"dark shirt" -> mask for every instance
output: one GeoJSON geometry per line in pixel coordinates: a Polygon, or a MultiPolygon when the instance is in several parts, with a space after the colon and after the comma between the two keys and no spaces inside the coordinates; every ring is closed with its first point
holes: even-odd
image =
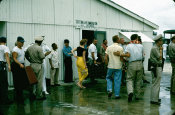
{"type": "Polygon", "coordinates": [[[78,57],[82,57],[83,55],[83,51],[87,51],[85,49],[81,47],[77,47],[77,55],[78,57]]]}

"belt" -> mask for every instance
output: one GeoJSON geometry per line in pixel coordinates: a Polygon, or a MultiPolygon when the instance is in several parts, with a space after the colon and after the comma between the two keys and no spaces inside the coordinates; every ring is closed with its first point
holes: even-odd
{"type": "Polygon", "coordinates": [[[130,61],[132,62],[143,61],[141,60],[133,60],[135,61],[130,61]]]}

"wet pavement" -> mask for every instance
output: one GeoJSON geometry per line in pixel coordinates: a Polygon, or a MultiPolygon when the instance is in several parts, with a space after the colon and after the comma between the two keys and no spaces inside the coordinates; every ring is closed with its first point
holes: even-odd
{"type": "MultiPolygon", "coordinates": [[[[106,92],[106,81],[103,79],[98,79],[98,83],[92,84],[85,82],[86,89],[79,89],[74,83],[66,84],[62,83],[62,85],[57,87],[49,87],[50,94],[48,95],[46,100],[42,101],[30,101],[27,96],[23,105],[17,104],[14,102],[13,104],[0,106],[0,111],[5,115],[172,115],[175,111],[175,96],[170,96],[170,85],[171,67],[170,63],[165,63],[165,65],[161,82],[160,94],[161,102],[161,106],[155,105],[150,105],[150,92],[151,84],[143,84],[141,95],[141,100],[135,100],[129,104],[127,100],[127,95],[126,86],[121,87],[121,99],[115,99],[113,94],[113,97],[109,99],[106,92]]],[[[151,75],[149,71],[146,71],[145,74],[147,79],[151,82],[151,75]]]]}

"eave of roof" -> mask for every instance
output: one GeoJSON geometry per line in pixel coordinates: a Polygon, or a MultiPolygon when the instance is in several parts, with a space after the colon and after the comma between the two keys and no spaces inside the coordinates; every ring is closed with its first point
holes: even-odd
{"type": "Polygon", "coordinates": [[[124,13],[125,13],[130,16],[137,19],[138,20],[145,23],[146,24],[154,28],[155,29],[159,29],[159,26],[150,21],[146,19],[131,11],[121,6],[110,0],[99,0],[102,2],[109,5],[110,6],[115,8],[119,10],[124,13]]]}
{"type": "Polygon", "coordinates": [[[163,32],[165,33],[163,34],[175,34],[175,30],[167,30],[163,32]]]}

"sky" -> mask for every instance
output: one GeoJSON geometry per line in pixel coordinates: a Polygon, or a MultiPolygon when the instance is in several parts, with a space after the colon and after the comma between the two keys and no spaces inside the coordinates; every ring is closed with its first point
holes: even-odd
{"type": "Polygon", "coordinates": [[[163,34],[163,32],[164,30],[175,29],[175,2],[172,1],[174,0],[111,0],[131,11],[139,15],[156,24],[159,26],[158,34],[163,34]]]}

